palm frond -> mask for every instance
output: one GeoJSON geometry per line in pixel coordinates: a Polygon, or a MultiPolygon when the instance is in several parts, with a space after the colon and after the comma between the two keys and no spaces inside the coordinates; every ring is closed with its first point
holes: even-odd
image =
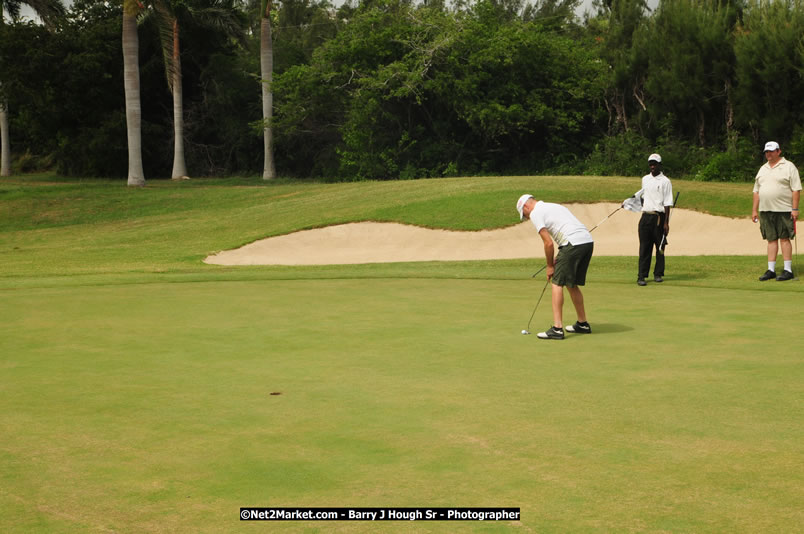
{"type": "MultiPolygon", "coordinates": [[[[64,17],[66,13],[65,6],[61,0],[26,0],[22,3],[28,4],[42,21],[45,27],[52,29],[60,19],[64,17]]],[[[16,2],[18,5],[22,2],[16,2]]]]}
{"type": "Polygon", "coordinates": [[[150,22],[156,25],[157,30],[160,40],[168,87],[172,92],[174,76],[178,74],[178,67],[174,58],[174,46],[175,32],[179,31],[178,25],[173,6],[169,0],[156,0],[151,3],[151,9],[144,11],[140,16],[139,21],[144,24],[150,22]]]}

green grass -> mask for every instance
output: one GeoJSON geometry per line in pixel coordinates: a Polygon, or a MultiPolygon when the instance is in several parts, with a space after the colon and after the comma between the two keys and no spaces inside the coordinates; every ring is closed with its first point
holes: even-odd
{"type": "MultiPolygon", "coordinates": [[[[524,177],[330,185],[284,183],[266,186],[254,180],[157,183],[132,191],[117,183],[40,177],[0,184],[0,511],[0,532],[239,532],[250,528],[286,532],[377,532],[377,525],[362,522],[241,524],[237,515],[240,506],[519,506],[521,523],[382,523],[381,530],[399,532],[795,532],[804,523],[801,406],[803,375],[800,324],[801,283],[757,283],[764,259],[759,238],[757,257],[668,258],[667,283],[640,288],[633,283],[636,258],[594,258],[585,294],[594,335],[547,343],[522,334],[544,281],[529,278],[541,265],[528,260],[307,267],[217,267],[200,263],[208,252],[299,229],[355,220],[391,220],[437,227],[474,229],[512,224],[513,202],[522,191],[544,191],[544,199],[563,201],[619,200],[633,191],[635,179],[547,178],[524,177]]],[[[702,212],[741,215],[751,196],[745,185],[675,183],[702,212]]],[[[548,325],[551,311],[545,299],[530,326],[534,332],[548,325]]]]}
{"type": "MultiPolygon", "coordinates": [[[[337,184],[281,183],[267,186],[260,180],[246,179],[232,180],[153,181],[145,188],[127,188],[120,182],[93,180],[70,182],[45,176],[34,178],[0,181],[0,251],[3,255],[2,283],[13,283],[18,278],[110,273],[211,272],[217,268],[199,265],[200,259],[220,250],[234,248],[261,238],[339,223],[367,220],[400,222],[435,228],[474,230],[505,227],[517,223],[513,205],[522,191],[530,191],[546,200],[565,202],[620,201],[640,188],[636,178],[546,177],[510,177],[337,184]]],[[[676,189],[682,191],[680,205],[724,216],[746,216],[750,211],[751,193],[744,184],[714,184],[676,181],[676,189]]]]}

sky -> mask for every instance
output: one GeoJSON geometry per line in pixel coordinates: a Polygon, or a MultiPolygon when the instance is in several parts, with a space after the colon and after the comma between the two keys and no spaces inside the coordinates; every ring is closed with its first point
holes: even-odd
{"type": "MultiPolygon", "coordinates": [[[[590,11],[591,13],[593,0],[582,0],[577,11],[578,16],[581,18],[586,11],[590,11]]],[[[24,16],[32,18],[33,14],[31,10],[27,6],[23,5],[22,12],[24,16]]],[[[659,0],[648,0],[648,5],[651,10],[655,9],[658,4],[659,0]]],[[[69,5],[73,4],[71,0],[65,0],[65,5],[69,6],[69,5]]],[[[333,0],[333,3],[337,5],[340,3],[339,0],[333,0]]]]}
{"type": "MultiPolygon", "coordinates": [[[[586,10],[592,12],[592,6],[593,0],[582,0],[581,4],[576,12],[581,18],[586,10]]],[[[647,3],[650,10],[655,10],[660,0],[647,0],[647,3]]]]}

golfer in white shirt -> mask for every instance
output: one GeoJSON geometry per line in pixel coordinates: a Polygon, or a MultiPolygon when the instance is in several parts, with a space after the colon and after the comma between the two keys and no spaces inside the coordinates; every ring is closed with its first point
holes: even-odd
{"type": "Polygon", "coordinates": [[[564,287],[568,290],[577,314],[577,322],[565,329],[572,333],[591,333],[591,328],[587,320],[581,286],[585,285],[586,275],[593,251],[594,244],[591,234],[581,222],[565,207],[558,204],[536,201],[531,194],[521,195],[517,203],[517,210],[521,220],[529,219],[539,233],[543,241],[547,266],[546,271],[547,277],[552,283],[552,299],[553,325],[547,330],[536,335],[541,339],[564,339],[563,317],[564,287]],[[560,250],[554,259],[554,241],[560,250]]]}

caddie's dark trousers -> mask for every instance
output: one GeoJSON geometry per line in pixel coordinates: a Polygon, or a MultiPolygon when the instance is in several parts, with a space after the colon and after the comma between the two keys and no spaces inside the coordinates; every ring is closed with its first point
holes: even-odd
{"type": "Polygon", "coordinates": [[[638,227],[638,232],[640,244],[639,251],[639,271],[638,278],[641,279],[647,278],[650,270],[651,258],[655,247],[657,252],[654,273],[655,276],[664,276],[665,266],[664,246],[667,243],[662,244],[662,240],[664,233],[664,224],[666,216],[664,213],[659,214],[644,212],[641,217],[638,227]]]}

